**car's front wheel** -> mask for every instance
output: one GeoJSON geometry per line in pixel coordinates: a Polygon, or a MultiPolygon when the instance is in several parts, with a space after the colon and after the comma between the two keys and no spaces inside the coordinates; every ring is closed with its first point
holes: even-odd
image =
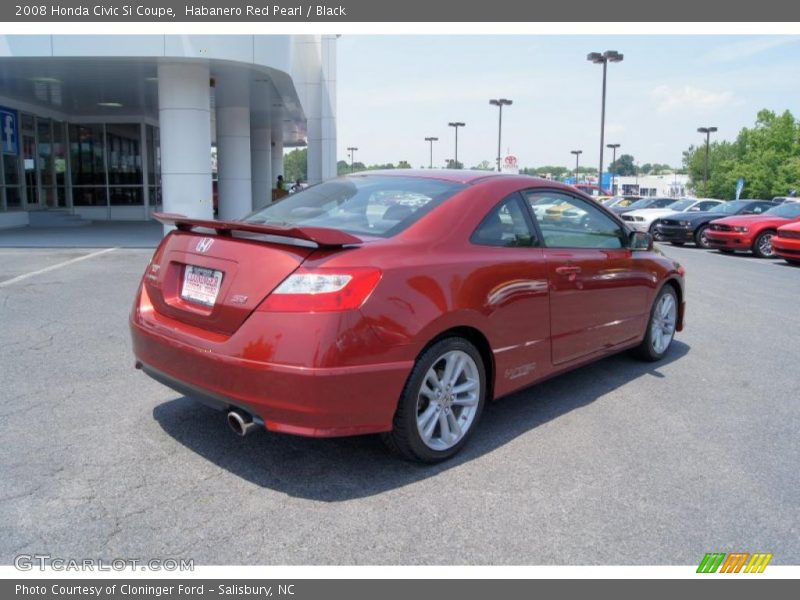
{"type": "Polygon", "coordinates": [[[694,237],[696,246],[700,248],[706,249],[710,249],[710,246],[708,242],[707,235],[708,225],[702,225],[696,232],[694,237]]]}
{"type": "Polygon", "coordinates": [[[676,292],[672,285],[668,284],[661,289],[652,306],[646,334],[641,344],[636,350],[636,354],[641,358],[648,361],[656,361],[661,359],[667,352],[673,340],[677,325],[678,309],[678,301],[676,292]]]}
{"type": "Polygon", "coordinates": [[[383,435],[384,441],[390,449],[410,460],[433,463],[448,459],[461,449],[477,426],[485,403],[486,391],[486,375],[482,358],[475,346],[465,339],[458,337],[449,337],[434,343],[418,358],[402,393],[394,419],[392,431],[383,435]]]}
{"type": "Polygon", "coordinates": [[[775,231],[764,231],[756,239],[753,244],[752,250],[755,255],[760,258],[771,258],[775,256],[775,253],[772,247],[772,240],[775,236],[775,231]]]}

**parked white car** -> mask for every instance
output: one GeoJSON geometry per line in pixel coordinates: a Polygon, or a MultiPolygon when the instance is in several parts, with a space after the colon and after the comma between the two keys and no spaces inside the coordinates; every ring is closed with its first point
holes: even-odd
{"type": "Polygon", "coordinates": [[[702,198],[702,199],[686,198],[677,201],[664,208],[648,208],[630,211],[621,215],[621,217],[631,229],[643,232],[649,232],[655,235],[655,226],[659,219],[669,214],[683,212],[699,212],[711,210],[723,202],[722,200],[702,198]]]}

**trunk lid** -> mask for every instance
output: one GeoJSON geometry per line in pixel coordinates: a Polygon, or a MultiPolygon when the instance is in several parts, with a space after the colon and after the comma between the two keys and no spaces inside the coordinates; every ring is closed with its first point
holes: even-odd
{"type": "Polygon", "coordinates": [[[335,248],[359,244],[361,240],[338,230],[318,228],[287,228],[235,222],[191,220],[177,215],[159,215],[155,217],[160,221],[176,225],[178,230],[171,233],[159,247],[144,276],[144,284],[157,312],[201,329],[227,335],[234,333],[262,301],[309,256],[318,248],[335,248]]]}

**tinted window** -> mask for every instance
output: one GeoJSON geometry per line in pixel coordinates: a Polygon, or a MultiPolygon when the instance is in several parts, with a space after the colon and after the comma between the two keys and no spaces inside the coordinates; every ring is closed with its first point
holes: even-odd
{"type": "Polygon", "coordinates": [[[274,224],[285,226],[326,227],[354,233],[375,236],[390,236],[402,231],[434,207],[465,187],[460,184],[432,179],[375,175],[343,177],[313,186],[250,214],[243,219],[248,222],[274,224]]]}
{"type": "Polygon", "coordinates": [[[625,231],[610,217],[590,202],[561,193],[553,192],[530,191],[523,194],[534,213],[540,228],[544,243],[547,247],[558,248],[623,248],[626,237],[625,231]]]}
{"type": "Polygon", "coordinates": [[[535,238],[525,217],[524,208],[520,201],[515,195],[504,200],[490,211],[475,231],[471,239],[473,243],[483,245],[507,247],[527,247],[535,245],[535,238]]]}
{"type": "Polygon", "coordinates": [[[800,203],[785,203],[772,208],[771,208],[763,213],[770,216],[785,218],[800,218],[800,203]]]}
{"type": "Polygon", "coordinates": [[[712,210],[719,206],[720,202],[708,201],[698,203],[689,210],[693,212],[698,211],[705,211],[712,210]]]}

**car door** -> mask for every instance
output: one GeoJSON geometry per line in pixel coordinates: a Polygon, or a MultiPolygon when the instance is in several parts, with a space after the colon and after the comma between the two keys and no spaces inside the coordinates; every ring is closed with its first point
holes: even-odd
{"type": "Polygon", "coordinates": [[[636,260],[628,247],[628,231],[613,218],[589,201],[562,191],[530,190],[523,194],[529,206],[548,197],[563,199],[571,208],[562,211],[560,220],[550,220],[544,215],[535,217],[547,267],[550,289],[550,315],[551,357],[554,365],[565,364],[636,339],[641,335],[652,278],[645,261],[636,260]]]}
{"type": "Polygon", "coordinates": [[[546,375],[550,368],[550,355],[547,343],[549,336],[549,311],[547,265],[537,238],[534,225],[523,200],[516,192],[501,201],[490,210],[469,239],[476,255],[474,272],[463,285],[469,296],[481,302],[481,311],[488,319],[487,335],[494,355],[496,371],[496,394],[501,395],[530,383],[546,375]]]}

